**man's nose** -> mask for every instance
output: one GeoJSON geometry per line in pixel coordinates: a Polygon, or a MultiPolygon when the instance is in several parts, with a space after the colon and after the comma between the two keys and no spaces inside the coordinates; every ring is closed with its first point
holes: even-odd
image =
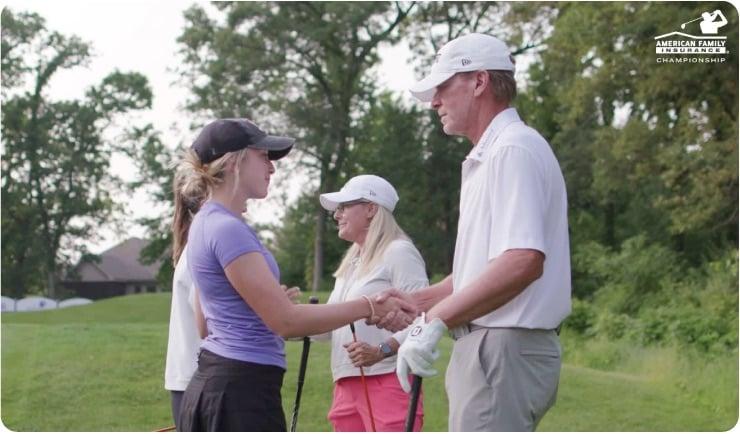
{"type": "Polygon", "coordinates": [[[439,91],[438,93],[435,89],[434,97],[433,95],[431,102],[431,106],[433,109],[437,109],[441,104],[441,100],[439,97],[439,91]]]}

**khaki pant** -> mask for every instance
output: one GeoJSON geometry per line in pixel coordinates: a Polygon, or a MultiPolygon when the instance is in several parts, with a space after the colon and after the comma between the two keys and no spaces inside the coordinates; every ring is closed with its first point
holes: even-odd
{"type": "Polygon", "coordinates": [[[561,352],[559,340],[555,331],[508,328],[480,328],[456,340],[446,375],[446,388],[449,401],[449,431],[533,431],[546,412],[555,403],[561,366],[561,352]]]}

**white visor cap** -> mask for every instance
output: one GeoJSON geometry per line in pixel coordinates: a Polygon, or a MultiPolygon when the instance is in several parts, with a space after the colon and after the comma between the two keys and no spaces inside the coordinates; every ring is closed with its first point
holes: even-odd
{"type": "Polygon", "coordinates": [[[321,194],[319,199],[322,207],[329,211],[334,211],[339,204],[359,200],[366,200],[377,204],[393,212],[399,199],[398,195],[394,187],[387,180],[375,175],[360,175],[352,178],[343,186],[339,192],[321,194]]]}
{"type": "Polygon", "coordinates": [[[423,102],[430,102],[434,96],[437,87],[457,73],[482,70],[497,70],[516,71],[506,44],[497,38],[484,34],[474,33],[451,40],[440,49],[437,54],[429,75],[411,86],[410,91],[414,97],[423,102]]]}

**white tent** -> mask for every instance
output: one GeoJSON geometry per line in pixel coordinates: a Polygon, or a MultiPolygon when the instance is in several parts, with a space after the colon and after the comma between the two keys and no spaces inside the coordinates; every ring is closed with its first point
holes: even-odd
{"type": "Polygon", "coordinates": [[[63,308],[73,306],[77,306],[84,305],[92,303],[92,300],[85,298],[75,297],[77,298],[71,298],[60,302],[58,306],[59,308],[63,308]]]}
{"type": "Polygon", "coordinates": [[[10,312],[15,311],[15,309],[16,301],[13,299],[8,297],[2,296],[1,299],[1,311],[4,312],[10,312]]]}
{"type": "Polygon", "coordinates": [[[57,301],[44,297],[33,296],[21,299],[16,302],[16,311],[33,311],[53,309],[57,308],[57,301]]]}

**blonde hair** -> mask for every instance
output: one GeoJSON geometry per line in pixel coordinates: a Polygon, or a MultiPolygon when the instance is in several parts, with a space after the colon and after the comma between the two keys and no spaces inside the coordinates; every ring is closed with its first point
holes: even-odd
{"type": "Polygon", "coordinates": [[[181,255],[187,242],[187,235],[194,216],[199,210],[202,204],[209,198],[216,187],[224,182],[227,164],[234,160],[235,174],[239,179],[239,167],[247,155],[247,147],[239,151],[230,152],[210,163],[203,164],[195,152],[191,149],[185,150],[181,155],[180,161],[177,165],[173,181],[174,207],[173,221],[171,226],[173,235],[172,258],[175,265],[181,255]]]}
{"type": "Polygon", "coordinates": [[[380,205],[376,205],[378,209],[370,223],[362,252],[360,252],[360,247],[357,243],[353,243],[344,256],[338,268],[333,275],[335,278],[346,277],[353,261],[359,259],[359,266],[354,277],[360,277],[370,272],[382,258],[382,257],[390,243],[398,239],[411,240],[397,223],[392,213],[380,205]]]}

